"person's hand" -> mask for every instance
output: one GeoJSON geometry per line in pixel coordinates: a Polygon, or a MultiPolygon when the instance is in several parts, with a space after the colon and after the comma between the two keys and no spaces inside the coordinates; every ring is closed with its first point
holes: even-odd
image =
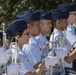
{"type": "Polygon", "coordinates": [[[60,58],[64,59],[70,52],[67,48],[68,47],[63,47],[65,48],[57,49],[55,52],[57,57],[60,58]]]}
{"type": "Polygon", "coordinates": [[[2,51],[1,49],[0,54],[0,67],[2,64],[6,64],[8,62],[9,58],[11,55],[8,51],[2,51]]]}
{"type": "Polygon", "coordinates": [[[12,54],[10,51],[4,51],[4,53],[6,61],[8,61],[12,54]]]}
{"type": "Polygon", "coordinates": [[[19,71],[19,67],[20,67],[18,63],[14,64],[16,63],[12,63],[7,67],[7,71],[8,75],[17,75],[19,71]]]}
{"type": "Polygon", "coordinates": [[[48,69],[50,66],[55,66],[55,64],[57,64],[59,60],[58,59],[56,56],[52,56],[48,55],[47,57],[42,60],[45,61],[45,65],[48,69]]]}
{"type": "Polygon", "coordinates": [[[1,65],[6,63],[5,56],[3,51],[0,51],[0,67],[1,65]]]}

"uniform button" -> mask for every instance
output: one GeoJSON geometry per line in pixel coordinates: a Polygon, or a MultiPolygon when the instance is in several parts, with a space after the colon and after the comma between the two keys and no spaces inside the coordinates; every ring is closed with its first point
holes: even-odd
{"type": "Polygon", "coordinates": [[[41,47],[40,50],[41,52],[41,47]]]}
{"type": "Polygon", "coordinates": [[[27,61],[29,61],[28,58],[27,61]]]}

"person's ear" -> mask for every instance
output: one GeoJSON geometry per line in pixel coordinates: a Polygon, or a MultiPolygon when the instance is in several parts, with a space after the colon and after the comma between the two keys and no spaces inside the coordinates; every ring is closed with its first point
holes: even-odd
{"type": "Polygon", "coordinates": [[[60,21],[58,20],[57,19],[57,24],[60,25],[60,21]]]}
{"type": "Polygon", "coordinates": [[[19,36],[18,34],[15,38],[15,40],[18,40],[19,36]]]}
{"type": "Polygon", "coordinates": [[[27,28],[30,29],[31,25],[29,24],[27,24],[27,28]]]}

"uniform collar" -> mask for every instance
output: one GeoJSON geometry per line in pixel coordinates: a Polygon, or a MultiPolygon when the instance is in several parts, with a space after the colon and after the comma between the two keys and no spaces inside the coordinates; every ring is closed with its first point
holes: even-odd
{"type": "Polygon", "coordinates": [[[47,40],[46,37],[41,34],[38,36],[37,35],[37,39],[39,39],[42,43],[46,43],[47,40]]]}
{"type": "Polygon", "coordinates": [[[54,28],[54,33],[59,34],[60,34],[60,31],[58,29],[54,28]]]}
{"type": "Polygon", "coordinates": [[[36,45],[38,40],[33,36],[31,36],[29,40],[29,44],[32,43],[36,43],[36,45]]]}

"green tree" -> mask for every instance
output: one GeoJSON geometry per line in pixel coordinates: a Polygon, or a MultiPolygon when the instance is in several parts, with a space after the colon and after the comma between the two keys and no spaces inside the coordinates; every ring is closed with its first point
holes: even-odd
{"type": "Polygon", "coordinates": [[[0,0],[0,22],[3,22],[7,24],[5,25],[9,25],[9,23],[10,23],[14,20],[15,20],[17,14],[18,14],[26,10],[31,10],[44,9],[49,9],[50,10],[55,8],[60,4],[67,2],[76,2],[76,0],[0,0]]]}

